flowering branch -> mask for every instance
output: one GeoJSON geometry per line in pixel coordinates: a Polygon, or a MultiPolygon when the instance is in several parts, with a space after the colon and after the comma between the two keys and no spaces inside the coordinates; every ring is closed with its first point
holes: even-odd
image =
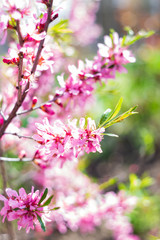
{"type": "MultiPolygon", "coordinates": [[[[14,117],[15,117],[18,110],[22,104],[28,92],[30,84],[28,79],[28,81],[22,94],[21,96],[21,93],[20,88],[19,89],[17,102],[16,103],[7,120],[5,121],[0,130],[0,138],[2,137],[6,129],[14,117]]],[[[43,47],[44,40],[43,38],[40,42],[37,53],[33,66],[31,72],[32,75],[36,70],[39,58],[43,47]]],[[[47,20],[45,24],[44,31],[46,31],[47,32],[49,24],[51,20],[52,7],[53,1],[54,0],[50,0],[50,4],[48,4],[48,11],[47,20]]],[[[22,55],[22,60],[20,56],[20,60],[21,59],[19,64],[18,81],[18,88],[20,84],[21,74],[23,61],[23,57],[22,55]]],[[[18,26],[18,32],[19,40],[21,43],[22,45],[22,41],[20,31],[18,26]]],[[[19,25],[20,24],[16,25],[19,26],[19,25]]]]}
{"type": "Polygon", "coordinates": [[[51,103],[56,103],[57,100],[61,97],[62,97],[63,94],[59,95],[61,94],[58,95],[57,93],[53,98],[53,99],[42,103],[39,105],[35,107],[31,108],[27,110],[22,111],[17,113],[16,115],[21,115],[34,111],[38,109],[40,109],[45,105],[51,103]]]}

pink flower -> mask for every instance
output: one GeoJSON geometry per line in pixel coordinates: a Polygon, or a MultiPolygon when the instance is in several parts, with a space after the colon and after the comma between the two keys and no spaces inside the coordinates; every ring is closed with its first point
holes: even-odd
{"type": "Polygon", "coordinates": [[[18,231],[22,228],[26,228],[26,230],[27,234],[30,230],[30,229],[34,229],[37,224],[41,223],[41,228],[43,224],[44,225],[43,221],[46,222],[49,216],[49,208],[43,203],[42,198],[43,194],[39,194],[39,190],[38,190],[34,192],[34,187],[32,187],[32,189],[31,193],[27,194],[23,187],[19,189],[19,194],[14,190],[10,189],[12,188],[7,188],[6,190],[7,198],[2,195],[0,195],[0,200],[4,202],[4,207],[0,210],[0,215],[3,216],[3,221],[2,219],[3,223],[6,217],[7,217],[8,221],[18,220],[17,225],[18,223],[18,231]],[[39,219],[42,219],[42,224],[39,219]],[[42,205],[44,204],[45,206],[42,205]]]}
{"type": "Polygon", "coordinates": [[[106,130],[103,128],[96,128],[95,121],[88,117],[87,123],[87,127],[85,127],[85,119],[83,118],[80,119],[80,128],[77,127],[77,119],[73,119],[71,122],[69,119],[67,124],[62,123],[60,120],[56,120],[52,126],[49,122],[47,118],[43,119],[43,124],[36,123],[37,134],[33,136],[36,141],[41,144],[38,147],[40,156],[44,156],[45,161],[47,159],[51,161],[63,161],[63,164],[66,160],[67,155],[70,159],[77,158],[80,153],[81,155],[84,151],[88,153],[97,151],[102,152],[100,145],[101,141],[103,137],[102,133],[106,130]]]}
{"type": "Polygon", "coordinates": [[[24,1],[18,0],[3,0],[1,4],[1,6],[5,11],[11,15],[11,17],[15,19],[16,20],[20,20],[24,15],[28,15],[30,10],[30,0],[22,0],[24,1]]]}
{"type": "Polygon", "coordinates": [[[135,62],[135,59],[131,52],[125,47],[122,46],[122,40],[123,39],[119,38],[118,33],[115,32],[112,34],[112,38],[108,36],[105,36],[104,39],[104,43],[106,44],[98,44],[99,50],[98,55],[103,58],[104,63],[104,67],[106,64],[106,68],[110,68],[110,72],[111,71],[114,73],[116,70],[120,72],[126,72],[125,68],[122,65],[129,63],[135,62]]]}

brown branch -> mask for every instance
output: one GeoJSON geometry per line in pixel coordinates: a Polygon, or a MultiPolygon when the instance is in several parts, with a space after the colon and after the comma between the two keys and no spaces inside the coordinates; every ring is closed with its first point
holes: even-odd
{"type": "Polygon", "coordinates": [[[18,56],[19,54],[19,62],[18,69],[19,67],[18,74],[18,101],[20,101],[22,92],[22,87],[21,82],[22,76],[23,62],[23,53],[21,52],[19,52],[18,56]]]}
{"type": "Polygon", "coordinates": [[[5,121],[0,130],[0,138],[2,137],[6,129],[14,117],[15,117],[18,110],[22,104],[26,96],[30,85],[29,80],[26,85],[20,100],[18,102],[18,98],[17,101],[7,120],[5,121]]]}
{"type": "MultiPolygon", "coordinates": [[[[44,45],[45,38],[41,40],[39,45],[35,60],[34,61],[33,68],[32,66],[31,74],[33,74],[36,70],[40,56],[41,52],[43,48],[43,43],[44,45]]],[[[44,31],[47,32],[49,24],[51,21],[52,8],[53,0],[50,0],[49,4],[48,5],[48,14],[46,22],[44,27],[44,31]]]]}
{"type": "MultiPolygon", "coordinates": [[[[20,100],[18,96],[18,98],[16,103],[8,118],[4,123],[0,129],[0,138],[2,137],[6,129],[12,120],[17,114],[16,114],[18,110],[22,104],[26,96],[29,89],[30,84],[29,81],[28,81],[22,94],[20,100]]],[[[36,70],[38,62],[43,46],[44,41],[46,39],[41,40],[39,45],[36,57],[31,71],[31,74],[33,74],[36,70]]],[[[48,5],[48,15],[47,20],[45,24],[44,31],[46,31],[47,32],[49,24],[51,20],[52,7],[53,1],[54,0],[50,0],[50,3],[48,5]]],[[[19,74],[20,72],[20,67],[19,69],[19,74]]],[[[19,31],[18,31],[19,33],[21,32],[19,31]]],[[[20,39],[19,39],[20,41],[22,40],[20,39]]]]}
{"type": "Polygon", "coordinates": [[[20,23],[18,19],[16,22],[16,29],[18,34],[19,42],[20,46],[22,47],[24,42],[20,29],[20,23]]]}

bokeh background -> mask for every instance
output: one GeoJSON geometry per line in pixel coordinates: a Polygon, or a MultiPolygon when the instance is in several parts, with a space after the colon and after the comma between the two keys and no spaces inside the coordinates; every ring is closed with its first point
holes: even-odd
{"type": "MultiPolygon", "coordinates": [[[[84,59],[88,57],[92,58],[96,54],[98,42],[103,42],[103,36],[109,33],[109,29],[113,29],[117,31],[121,37],[124,33],[124,27],[129,26],[136,32],[142,29],[155,31],[154,35],[148,39],[142,40],[135,44],[132,48],[133,52],[137,59],[136,63],[127,65],[128,74],[117,74],[116,80],[109,80],[107,85],[97,86],[96,96],[96,100],[87,113],[98,121],[100,115],[108,108],[114,108],[121,95],[124,99],[122,109],[122,113],[131,107],[137,105],[138,114],[131,117],[123,122],[111,127],[108,131],[119,135],[119,138],[105,137],[102,143],[103,154],[91,154],[80,163],[80,168],[95,180],[101,183],[115,177],[117,180],[116,184],[110,186],[105,190],[110,191],[118,191],[119,187],[124,188],[128,191],[138,196],[142,200],[138,207],[130,216],[133,224],[135,233],[139,235],[142,240],[150,240],[152,235],[156,235],[160,234],[160,146],[160,52],[160,0],[100,0],[99,3],[99,8],[96,14],[96,22],[101,28],[101,36],[91,44],[85,46],[77,45],[76,47],[79,51],[77,58],[84,59]],[[140,178],[146,177],[149,180],[142,186],[140,178]],[[133,173],[139,177],[137,179],[133,173]],[[150,188],[143,189],[148,186],[150,188]]],[[[92,235],[87,235],[83,236],[78,233],[69,233],[63,236],[57,233],[53,236],[46,237],[46,239],[59,239],[63,240],[72,239],[77,240],[82,239],[95,240],[112,240],[107,237],[103,227],[92,235]]],[[[6,45],[0,50],[3,55],[7,49],[7,41],[6,45]]],[[[25,236],[22,239],[36,239],[31,235],[25,236]]],[[[68,7],[71,8],[74,1],[70,1],[68,7]]],[[[87,0],[79,0],[85,2],[87,7],[87,0]]],[[[14,166],[17,172],[18,167],[14,166]]]]}

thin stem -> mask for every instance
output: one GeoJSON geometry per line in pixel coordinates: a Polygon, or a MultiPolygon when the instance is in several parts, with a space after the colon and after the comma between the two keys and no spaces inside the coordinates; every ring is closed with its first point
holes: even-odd
{"type": "Polygon", "coordinates": [[[4,132],[4,134],[11,135],[15,136],[19,138],[24,138],[34,140],[32,137],[28,136],[19,135],[18,133],[4,132]]]}
{"type": "Polygon", "coordinates": [[[3,163],[4,165],[4,161],[11,162],[21,162],[19,161],[24,162],[29,162],[35,160],[32,158],[21,158],[23,159],[19,158],[14,158],[0,157],[0,163],[3,163]]]}
{"type": "Polygon", "coordinates": [[[59,95],[55,95],[53,99],[42,103],[39,105],[33,108],[31,108],[27,110],[22,111],[16,114],[18,115],[22,115],[36,110],[41,108],[42,107],[46,104],[51,103],[55,103],[56,102],[58,98],[60,98],[63,94],[59,95]]]}

